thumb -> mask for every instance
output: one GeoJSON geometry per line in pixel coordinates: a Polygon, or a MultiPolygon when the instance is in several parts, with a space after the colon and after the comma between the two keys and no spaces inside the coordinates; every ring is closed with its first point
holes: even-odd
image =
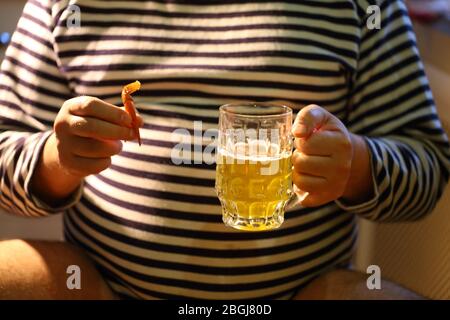
{"type": "Polygon", "coordinates": [[[319,106],[315,105],[308,105],[299,111],[294,122],[292,130],[292,134],[297,138],[307,138],[315,131],[321,127],[327,122],[329,113],[324,109],[319,106]]]}

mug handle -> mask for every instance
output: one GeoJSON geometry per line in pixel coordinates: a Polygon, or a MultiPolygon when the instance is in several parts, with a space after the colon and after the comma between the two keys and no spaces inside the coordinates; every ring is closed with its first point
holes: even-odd
{"type": "MultiPolygon", "coordinates": [[[[285,210],[289,210],[295,207],[296,206],[302,207],[301,203],[309,194],[309,192],[307,192],[300,190],[293,182],[293,193],[285,207],[285,210]]],[[[290,131],[289,135],[292,145],[294,144],[295,137],[293,136],[291,132],[290,131]]]]}
{"type": "Polygon", "coordinates": [[[288,210],[292,209],[296,206],[302,207],[301,204],[301,203],[309,194],[310,193],[300,190],[294,183],[293,186],[293,193],[291,197],[285,207],[286,210],[288,210]]]}

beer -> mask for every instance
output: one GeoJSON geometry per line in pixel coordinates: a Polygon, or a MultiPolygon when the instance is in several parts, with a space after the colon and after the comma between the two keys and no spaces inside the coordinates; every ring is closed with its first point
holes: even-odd
{"type": "Polygon", "coordinates": [[[219,149],[217,158],[216,177],[216,189],[222,205],[224,223],[242,230],[266,230],[275,228],[280,226],[284,219],[284,209],[292,194],[292,183],[291,174],[292,168],[290,152],[272,155],[269,151],[265,154],[250,155],[243,153],[229,152],[219,149]]]}

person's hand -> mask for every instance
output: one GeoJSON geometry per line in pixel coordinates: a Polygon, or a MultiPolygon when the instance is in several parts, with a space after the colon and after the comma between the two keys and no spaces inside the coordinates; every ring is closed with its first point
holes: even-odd
{"type": "Polygon", "coordinates": [[[132,140],[136,138],[131,127],[131,119],[127,112],[122,108],[117,107],[101,100],[97,98],[84,96],[71,99],[64,103],[57,116],[54,123],[54,143],[51,143],[59,165],[72,175],[83,177],[101,172],[110,166],[111,162],[111,157],[119,153],[122,148],[122,144],[121,140],[132,140]]]}
{"type": "Polygon", "coordinates": [[[294,167],[293,176],[293,182],[301,191],[309,193],[301,203],[302,206],[309,207],[322,205],[339,198],[344,195],[348,181],[351,175],[353,154],[352,139],[350,134],[343,123],[336,117],[324,109],[316,105],[310,105],[300,110],[295,120],[292,131],[295,138],[295,150],[292,156],[292,162],[294,167]]]}
{"type": "MultiPolygon", "coordinates": [[[[31,181],[32,190],[39,197],[48,203],[56,204],[63,200],[72,193],[86,176],[99,173],[109,167],[111,163],[111,157],[119,153],[122,148],[122,140],[132,140],[136,138],[131,127],[131,118],[125,110],[93,97],[84,96],[67,100],[61,108],[54,122],[53,132],[47,140],[40,157],[38,165],[31,181]]],[[[138,114],[138,120],[142,126],[142,119],[138,114]]]]}

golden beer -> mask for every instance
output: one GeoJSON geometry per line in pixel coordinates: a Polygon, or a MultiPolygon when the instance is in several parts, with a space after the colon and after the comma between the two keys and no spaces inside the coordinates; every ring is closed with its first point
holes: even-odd
{"type": "Polygon", "coordinates": [[[222,205],[224,223],[238,229],[255,231],[277,228],[284,222],[284,209],[292,194],[292,182],[291,175],[292,167],[290,153],[280,154],[274,156],[268,155],[251,155],[227,154],[219,149],[216,171],[216,189],[222,205]]]}

